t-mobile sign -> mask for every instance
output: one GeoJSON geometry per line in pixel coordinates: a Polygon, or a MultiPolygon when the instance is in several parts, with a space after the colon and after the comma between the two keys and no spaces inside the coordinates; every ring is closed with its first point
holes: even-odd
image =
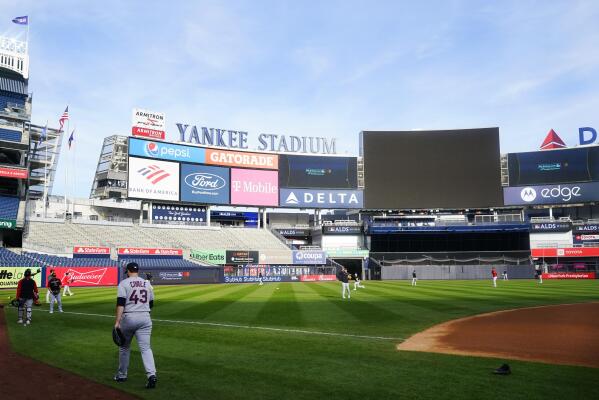
{"type": "Polygon", "coordinates": [[[237,169],[233,168],[231,171],[231,204],[241,205],[262,206],[278,206],[278,171],[272,171],[253,170],[243,169],[237,169]]]}

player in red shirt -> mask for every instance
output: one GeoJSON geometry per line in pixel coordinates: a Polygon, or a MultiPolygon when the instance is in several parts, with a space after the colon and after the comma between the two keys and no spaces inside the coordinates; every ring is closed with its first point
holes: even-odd
{"type": "Polygon", "coordinates": [[[18,323],[24,323],[24,325],[28,325],[31,323],[32,309],[33,302],[38,300],[39,296],[38,289],[36,283],[32,278],[32,274],[30,269],[25,269],[24,276],[18,283],[16,296],[19,302],[18,313],[18,323]]]}
{"type": "Polygon", "coordinates": [[[63,296],[67,296],[67,292],[69,296],[72,296],[73,294],[70,289],[69,285],[75,280],[71,277],[69,272],[66,272],[62,279],[61,283],[63,287],[63,296]]]}
{"type": "Polygon", "coordinates": [[[491,271],[492,274],[493,284],[494,287],[497,287],[496,280],[497,282],[497,273],[495,267],[493,267],[491,271]]]}

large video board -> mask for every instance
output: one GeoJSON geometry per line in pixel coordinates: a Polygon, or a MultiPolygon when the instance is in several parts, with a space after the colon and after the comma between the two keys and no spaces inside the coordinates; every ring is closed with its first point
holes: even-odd
{"type": "Polygon", "coordinates": [[[280,155],[279,160],[279,186],[289,188],[324,189],[353,189],[357,188],[357,157],[337,157],[288,155],[280,155]]]}
{"type": "Polygon", "coordinates": [[[483,128],[476,129],[433,131],[365,131],[361,133],[361,154],[364,159],[365,189],[364,198],[366,209],[409,209],[464,208],[503,206],[500,169],[499,128],[483,128]]]}
{"type": "Polygon", "coordinates": [[[591,147],[540,151],[508,154],[509,186],[520,186],[599,181],[599,146],[591,147]]]}

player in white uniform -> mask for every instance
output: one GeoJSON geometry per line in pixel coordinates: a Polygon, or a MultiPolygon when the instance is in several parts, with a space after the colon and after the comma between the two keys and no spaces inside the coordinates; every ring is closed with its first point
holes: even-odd
{"type": "Polygon", "coordinates": [[[119,348],[119,368],[113,379],[118,382],[123,382],[127,380],[131,342],[134,335],[137,340],[147,377],[146,389],[155,388],[157,382],[156,371],[153,354],[150,345],[152,326],[150,311],[153,306],[154,294],[149,281],[143,279],[138,276],[139,268],[138,263],[132,263],[127,264],[126,270],[128,277],[119,283],[118,288],[116,314],[115,327],[120,328],[126,339],[125,345],[119,348]]]}

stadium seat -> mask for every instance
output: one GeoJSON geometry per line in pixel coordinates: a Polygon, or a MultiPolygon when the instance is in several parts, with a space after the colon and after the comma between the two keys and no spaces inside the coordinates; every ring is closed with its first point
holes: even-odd
{"type": "Polygon", "coordinates": [[[0,196],[0,219],[4,219],[15,220],[17,219],[18,210],[19,206],[19,199],[16,197],[0,196]]]}

